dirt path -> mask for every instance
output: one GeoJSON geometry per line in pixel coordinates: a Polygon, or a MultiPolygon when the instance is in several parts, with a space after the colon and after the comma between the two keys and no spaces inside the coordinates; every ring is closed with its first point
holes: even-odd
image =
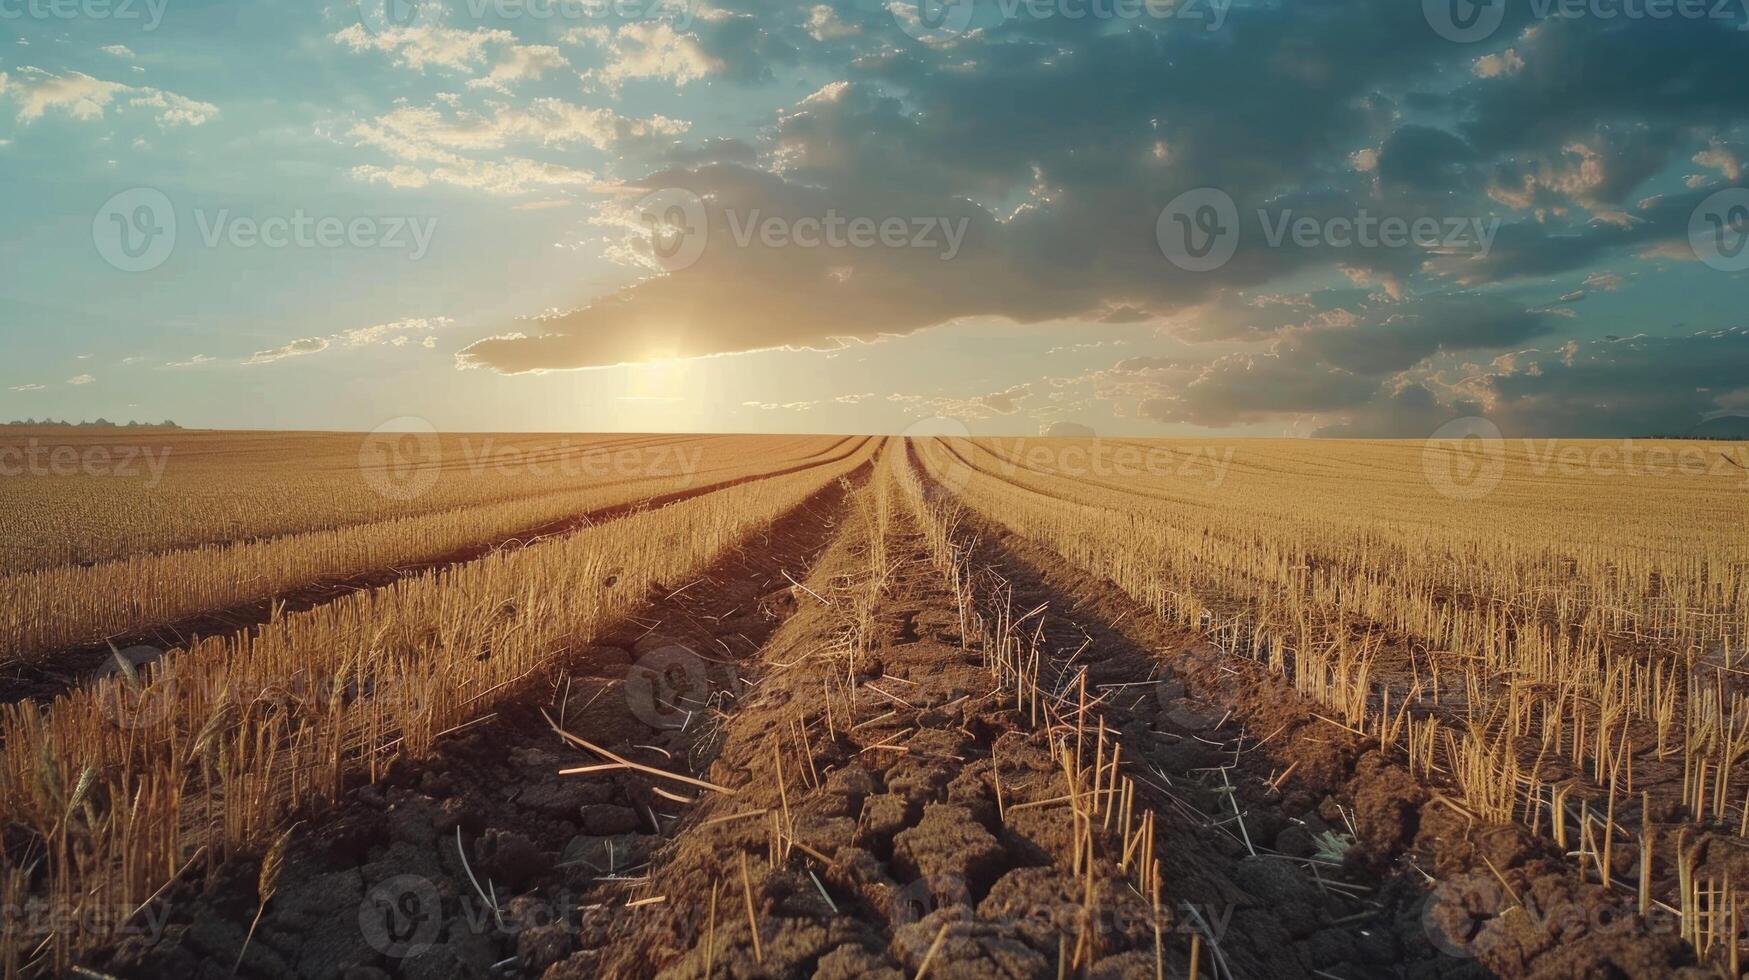
{"type": "MultiPolygon", "coordinates": [[[[1162,867],[1161,905],[1142,895],[1110,846],[1116,810],[1096,829],[1097,847],[1082,849],[1058,756],[1066,734],[1046,732],[995,677],[962,626],[958,600],[917,531],[899,524],[889,546],[897,564],[874,609],[866,647],[855,659],[827,613],[792,620],[763,652],[756,696],[729,718],[717,770],[736,793],[702,800],[645,882],[625,896],[664,896],[661,905],[604,912],[608,941],[563,963],[548,976],[912,977],[927,963],[931,977],[1155,977],[1157,955],[1170,974],[1184,975],[1194,934],[1204,971],[1221,976],[1399,976],[1416,957],[1431,963],[1435,950],[1408,950],[1391,935],[1390,921],[1335,862],[1314,857],[1322,820],[1272,822],[1246,808],[1246,830],[1223,818],[1225,746],[1202,738],[1225,722],[1221,707],[1182,693],[1174,678],[1147,679],[1155,659],[1098,620],[1021,580],[1011,587],[1015,612],[1052,602],[1018,631],[1051,660],[1042,670],[1077,691],[1085,668],[1091,718],[1102,715],[1136,777],[1133,807],[1157,813],[1154,848],[1162,867]]],[[[855,548],[833,549],[847,583],[865,562],[855,548]]],[[[1007,603],[1003,582],[985,574],[973,591],[1007,603]]],[[[979,564],[1011,563],[999,549],[983,548],[979,564]]],[[[854,590],[832,593],[835,607],[850,603],[854,590]]],[[[1246,796],[1248,772],[1230,776],[1246,796]]],[[[1094,756],[1091,722],[1083,755],[1094,756]]]]}
{"type": "MultiPolygon", "coordinates": [[[[675,772],[706,770],[715,748],[712,716],[736,697],[739,667],[798,606],[796,586],[842,521],[847,490],[836,483],[691,582],[675,583],[616,631],[575,655],[488,719],[446,739],[435,759],[397,764],[384,780],[352,789],[337,809],[312,816],[288,838],[282,872],[242,961],[240,976],[288,978],[458,977],[535,974],[586,938],[565,925],[612,879],[636,873],[672,825],[677,805],[659,792],[686,787],[624,769],[589,775],[560,775],[560,770],[600,761],[562,742],[547,718],[652,766],[675,772]]],[[[232,860],[205,881],[184,881],[130,922],[119,945],[93,958],[92,967],[120,976],[200,978],[229,976],[257,908],[259,862],[232,860]]]]}
{"type": "Polygon", "coordinates": [[[114,655],[111,646],[122,652],[136,668],[152,661],[169,649],[190,647],[202,638],[248,632],[278,616],[304,612],[356,593],[379,590],[407,578],[443,570],[477,560],[505,547],[524,547],[550,537],[560,536],[641,510],[652,509],[752,482],[837,463],[860,450],[867,440],[847,438],[827,451],[825,458],[771,471],[620,503],[499,536],[490,541],[429,559],[342,577],[326,578],[282,594],[223,609],[208,611],[171,624],[112,638],[108,641],[0,663],[0,704],[30,699],[45,702],[95,676],[103,676],[114,655]]]}

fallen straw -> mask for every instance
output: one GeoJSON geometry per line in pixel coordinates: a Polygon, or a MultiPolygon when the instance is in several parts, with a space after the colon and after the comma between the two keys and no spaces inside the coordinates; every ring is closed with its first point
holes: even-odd
{"type": "Polygon", "coordinates": [[[542,715],[557,734],[562,738],[585,749],[626,767],[648,774],[681,782],[728,795],[736,795],[735,790],[702,780],[634,762],[561,729],[542,708],[542,715]]]}
{"type": "Polygon", "coordinates": [[[947,921],[942,924],[926,953],[913,980],[920,980],[924,977],[933,958],[943,941],[952,921],[947,921]]]}
{"type": "Polygon", "coordinates": [[[746,851],[740,853],[740,868],[744,889],[745,906],[749,922],[756,962],[763,963],[761,944],[759,938],[756,914],[751,889],[746,851]]]}

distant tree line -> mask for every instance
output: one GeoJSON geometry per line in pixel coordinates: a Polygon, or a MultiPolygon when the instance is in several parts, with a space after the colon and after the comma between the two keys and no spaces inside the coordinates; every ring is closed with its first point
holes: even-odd
{"type": "Polygon", "coordinates": [[[169,420],[158,423],[131,421],[124,423],[117,423],[101,418],[91,421],[69,422],[45,418],[41,420],[30,419],[10,421],[3,424],[10,427],[57,427],[80,428],[126,428],[130,429],[149,428],[180,429],[179,425],[169,420]]]}

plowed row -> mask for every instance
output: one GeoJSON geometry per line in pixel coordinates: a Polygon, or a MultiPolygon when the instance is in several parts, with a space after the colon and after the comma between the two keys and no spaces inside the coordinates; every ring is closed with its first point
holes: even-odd
{"type": "Polygon", "coordinates": [[[375,778],[398,759],[427,756],[438,738],[477,723],[518,686],[620,619],[658,583],[677,584],[843,475],[866,466],[877,445],[864,439],[847,455],[596,525],[338,599],[243,632],[211,637],[136,672],[122,671],[43,705],[27,702],[0,707],[0,815],[4,823],[4,891],[8,904],[32,913],[5,917],[5,966],[51,972],[151,904],[168,883],[279,839],[292,819],[322,811],[353,780],[375,778]]]}
{"type": "Polygon", "coordinates": [[[1376,977],[1710,975],[1668,917],[1639,914],[1632,891],[1587,880],[1562,853],[1523,826],[1479,819],[1432,773],[1411,774],[1397,748],[1338,719],[1264,663],[1239,655],[987,514],[961,510],[954,481],[939,482],[899,447],[814,494],[692,575],[652,582],[616,619],[497,690],[494,710],[374,773],[353,772],[332,802],[298,812],[306,820],[277,842],[263,835],[202,875],[183,874],[85,963],[124,976],[414,977],[441,976],[656,977],[1376,977]]]}

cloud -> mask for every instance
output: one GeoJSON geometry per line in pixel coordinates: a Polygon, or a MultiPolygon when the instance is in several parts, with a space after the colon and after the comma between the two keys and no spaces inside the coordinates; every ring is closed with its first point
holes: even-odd
{"type": "Polygon", "coordinates": [[[633,119],[606,108],[589,107],[552,98],[540,98],[522,107],[499,106],[490,114],[449,111],[433,106],[402,106],[370,121],[356,123],[348,133],[359,145],[375,148],[400,161],[390,167],[364,163],[351,171],[356,179],[402,187],[423,187],[433,183],[453,185],[500,195],[517,195],[555,189],[592,189],[600,183],[594,172],[500,152],[513,145],[567,147],[579,144],[605,149],[653,141],[685,132],[687,124],[660,116],[633,119]],[[501,154],[489,159],[480,154],[501,154]]]}
{"type": "Polygon", "coordinates": [[[248,365],[266,364],[294,357],[317,353],[325,350],[331,345],[327,338],[318,338],[299,339],[277,348],[258,351],[243,362],[248,365]]]}
{"type": "Polygon", "coordinates": [[[191,99],[172,93],[154,89],[140,89],[141,95],[129,101],[130,106],[145,106],[160,110],[155,120],[162,126],[182,125],[197,126],[202,125],[218,115],[219,109],[212,104],[191,99]]]}
{"type": "Polygon", "coordinates": [[[1435,370],[1425,364],[1413,371],[1371,376],[1306,356],[1303,350],[1283,344],[1267,352],[1226,355],[1209,362],[1164,358],[1131,358],[1092,378],[1106,399],[1137,399],[1137,415],[1159,421],[1215,427],[1264,423],[1316,423],[1316,435],[1371,438],[1421,438],[1457,417],[1486,416],[1509,435],[1591,437],[1685,433],[1709,414],[1729,409],[1749,374],[1749,329],[1735,328],[1659,337],[1645,335],[1513,349],[1484,365],[1435,370]]]}
{"type": "Polygon", "coordinates": [[[469,88],[489,88],[501,92],[508,93],[513,85],[521,81],[541,78],[547,71],[569,69],[569,64],[558,48],[550,46],[518,46],[511,47],[503,52],[485,77],[473,79],[468,82],[469,88]]]}
{"type": "Polygon", "coordinates": [[[66,384],[77,386],[93,383],[96,379],[91,374],[80,374],[67,380],[66,384]]]}
{"type": "MultiPolygon", "coordinates": [[[[1218,33],[1147,18],[1098,31],[1065,18],[1012,18],[933,45],[905,37],[887,10],[784,0],[720,0],[683,35],[664,25],[585,28],[566,40],[601,47],[606,65],[588,77],[612,88],[635,78],[677,84],[809,80],[812,92],[779,110],[757,134],[677,145],[622,185],[597,215],[607,253],[645,274],[605,296],[596,281],[579,282],[577,307],[516,321],[462,350],[457,364],[512,374],[783,348],[829,350],[975,318],[1033,325],[1060,321],[1150,323],[1171,334],[1174,356],[1086,381],[1147,417],[1176,424],[1354,424],[1390,407],[1417,422],[1483,395],[1446,389],[1435,378],[1477,352],[1498,360],[1587,329],[1574,310],[1512,297],[1558,279],[1569,301],[1618,288],[1638,261],[1684,256],[1689,218],[1701,198],[1744,177],[1741,133],[1749,123],[1749,34],[1715,22],[1615,23],[1584,17],[1535,22],[1516,7],[1492,51],[1448,43],[1428,28],[1422,11],[1399,0],[1237,6],[1218,33]],[[1190,274],[1163,259],[1155,229],[1163,207],[1187,188],[1221,188],[1255,230],[1254,216],[1454,218],[1500,228],[1489,249],[1272,246],[1249,231],[1220,270],[1190,274]],[[925,249],[772,246],[733,231],[755,220],[832,216],[963,221],[963,243],[950,261],[925,249]],[[666,272],[632,203],[663,187],[697,194],[709,232],[695,263],[666,272]]],[[[422,126],[428,146],[460,155],[506,146],[523,129],[495,111],[473,119],[443,116],[459,133],[422,126]]],[[[956,402],[988,414],[1014,404],[969,397],[956,402]]],[[[940,407],[938,395],[895,404],[940,407]]],[[[679,135],[652,131],[645,146],[679,135]]]]}
{"type": "MultiPolygon", "coordinates": [[[[1406,279],[1428,258],[1418,249],[1367,256],[1327,249],[1271,248],[1249,241],[1220,273],[1201,277],[1166,263],[1156,242],[1155,219],[1180,188],[1219,183],[1248,209],[1272,203],[1310,211],[1354,214],[1371,179],[1347,192],[1281,199],[1310,159],[1345,159],[1368,131],[1366,114],[1347,108],[1371,90],[1452,46],[1413,40],[1429,34],[1419,13],[1368,3],[1364,11],[1339,8],[1317,18],[1262,12],[1246,35],[1259,50],[1239,67],[1230,49],[1194,32],[1078,32],[1038,42],[1020,35],[982,48],[989,58],[939,54],[907,42],[907,57],[856,64],[864,79],[830,83],[781,113],[760,147],[768,170],[720,160],[650,174],[639,185],[687,187],[705,199],[712,234],[701,260],[679,274],[642,281],[588,307],[515,327],[526,336],[489,338],[465,352],[463,361],[510,372],[595,366],[640,360],[655,350],[693,357],[780,347],[832,348],[845,339],[904,335],[968,315],[1027,322],[1111,315],[1137,320],[1170,315],[1203,303],[1224,288],[1249,286],[1343,261],[1387,281],[1406,279]],[[950,263],[907,249],[843,251],[727,247],[727,220],[760,216],[943,217],[966,224],[965,246],[950,263]],[[1318,83],[1304,81],[1306,51],[1320,51],[1318,83]],[[1196,94],[1211,84],[1234,97],[1225,103],[1196,94]],[[1154,151],[1161,141],[1173,148],[1163,161],[1154,151]]],[[[728,59],[716,30],[702,30],[700,43],[713,57],[728,59]]]]}
{"type": "Polygon", "coordinates": [[[424,335],[427,340],[435,340],[434,333],[454,325],[454,321],[447,317],[410,318],[344,331],[331,339],[350,348],[355,348],[389,342],[402,347],[413,335],[424,335]]]}
{"type": "Polygon", "coordinates": [[[207,364],[216,363],[217,358],[202,354],[195,354],[188,360],[177,362],[165,362],[164,367],[170,369],[177,369],[197,367],[207,364]]]}
{"type": "Polygon", "coordinates": [[[483,62],[489,46],[515,46],[515,35],[508,31],[480,29],[466,30],[433,25],[394,27],[375,32],[367,31],[362,25],[354,24],[332,35],[332,39],[356,52],[374,52],[390,54],[397,65],[421,71],[430,66],[467,71],[483,62]]]}
{"type": "Polygon", "coordinates": [[[1014,385],[1002,391],[980,396],[975,399],[977,403],[1000,415],[1012,415],[1020,410],[1020,403],[1031,397],[1033,393],[1031,384],[1014,385]]]}
{"type": "Polygon", "coordinates": [[[1498,368],[1467,381],[1463,390],[1475,392],[1487,411],[1509,433],[1592,435],[1682,433],[1699,422],[1702,416],[1720,409],[1727,394],[1744,386],[1749,374],[1749,328],[1734,328],[1668,336],[1641,336],[1574,343],[1560,349],[1529,351],[1508,369],[1498,368]]]}
{"type": "Polygon", "coordinates": [[[6,90],[19,105],[17,121],[31,122],[41,118],[50,110],[62,112],[74,119],[85,121],[103,118],[105,109],[117,95],[132,91],[129,86],[103,80],[75,71],[60,77],[38,69],[24,68],[18,78],[6,90]]]}
{"type": "Polygon", "coordinates": [[[499,106],[490,114],[444,111],[434,106],[402,106],[371,121],[354,125],[352,136],[413,159],[431,153],[433,147],[454,150],[492,150],[517,142],[537,143],[548,146],[566,146],[582,143],[604,150],[626,141],[684,134],[687,124],[658,115],[644,118],[625,117],[612,109],[580,105],[553,98],[539,98],[522,107],[499,106]]]}
{"type": "Polygon", "coordinates": [[[108,108],[119,99],[128,107],[140,107],[158,110],[154,120],[162,127],[202,125],[220,114],[217,106],[156,88],[131,86],[103,80],[74,70],[59,76],[37,68],[24,68],[15,80],[0,72],[0,95],[7,95],[18,104],[17,122],[32,123],[52,111],[79,121],[93,121],[103,119],[108,108]]]}
{"type": "Polygon", "coordinates": [[[1551,314],[1470,295],[1431,297],[1403,302],[1356,298],[1351,291],[1339,290],[1287,302],[1265,304],[1264,311],[1295,310],[1302,319],[1252,333],[1272,338],[1265,349],[1233,352],[1209,358],[1144,356],[1125,359],[1092,378],[1106,400],[1137,402],[1137,415],[1159,421],[1212,427],[1301,421],[1362,413],[1454,353],[1509,350],[1551,332],[1557,320],[1551,314]]]}
{"type": "Polygon", "coordinates": [[[1080,439],[1093,439],[1098,437],[1096,430],[1089,426],[1073,422],[1060,420],[1042,424],[1040,428],[1040,435],[1049,438],[1080,439]]]}
{"type": "Polygon", "coordinates": [[[1734,328],[1658,337],[1646,335],[1590,341],[1570,341],[1556,348],[1529,349],[1450,381],[1407,383],[1356,412],[1347,423],[1327,428],[1320,434],[1377,437],[1424,437],[1452,418],[1483,415],[1509,436],[1592,437],[1686,433],[1708,416],[1732,408],[1749,374],[1749,329],[1734,328]]]}
{"type": "Polygon", "coordinates": [[[113,44],[100,47],[101,51],[114,57],[131,59],[137,57],[135,53],[125,45],[121,44],[113,44]]]}
{"type": "Polygon", "coordinates": [[[45,390],[46,386],[41,384],[33,383],[15,386],[11,386],[9,390],[17,392],[27,392],[45,390]]]}
{"type": "Polygon", "coordinates": [[[586,74],[585,78],[598,80],[611,87],[617,87],[629,79],[660,79],[681,86],[721,71],[724,63],[705,52],[696,36],[675,31],[672,25],[658,20],[625,24],[615,32],[609,33],[585,28],[571,32],[566,38],[576,43],[591,41],[604,45],[608,62],[600,69],[586,74]]]}
{"type": "Polygon", "coordinates": [[[428,349],[436,347],[436,333],[453,325],[454,321],[447,317],[415,317],[346,330],[326,336],[299,339],[280,347],[257,352],[242,363],[249,365],[267,364],[288,358],[318,353],[332,349],[353,349],[384,345],[398,347],[409,346],[417,336],[421,347],[428,349]]]}
{"type": "Polygon", "coordinates": [[[851,36],[860,33],[860,28],[839,18],[830,6],[823,4],[817,4],[809,8],[807,24],[809,34],[817,43],[851,36]]]}
{"type": "Polygon", "coordinates": [[[597,182],[592,173],[559,165],[518,158],[501,161],[482,161],[458,158],[434,167],[361,165],[352,168],[353,178],[369,183],[382,183],[394,188],[421,188],[434,184],[446,184],[497,195],[519,195],[555,188],[588,188],[597,182]]]}

